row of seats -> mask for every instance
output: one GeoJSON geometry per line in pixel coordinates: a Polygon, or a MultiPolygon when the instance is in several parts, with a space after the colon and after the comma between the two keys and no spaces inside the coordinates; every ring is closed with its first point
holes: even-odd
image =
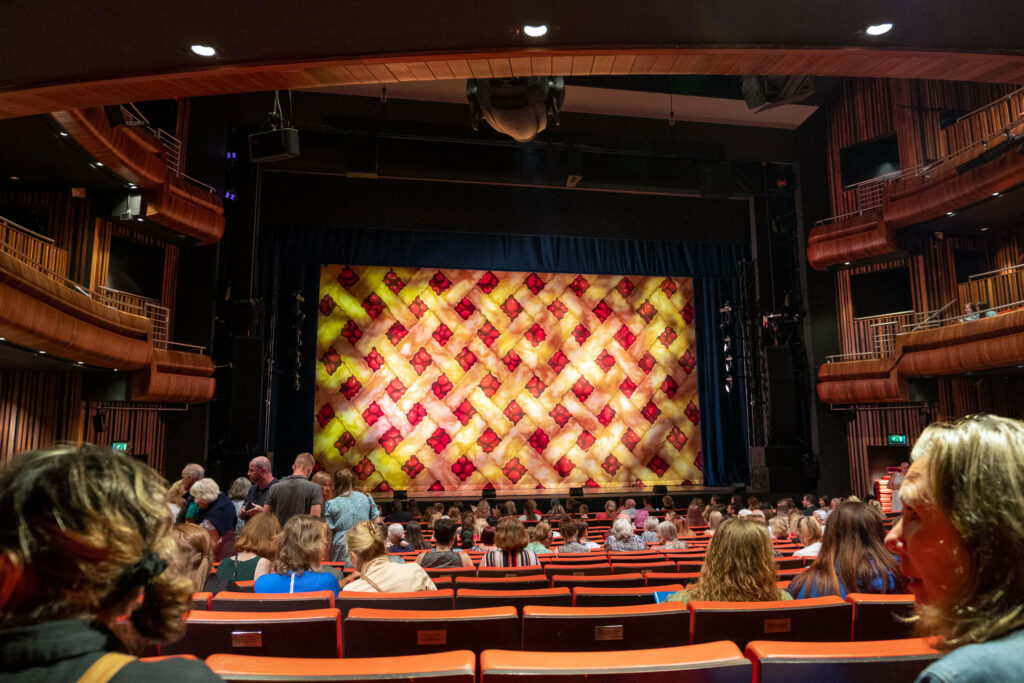
{"type": "MultiPolygon", "coordinates": [[[[907,597],[850,595],[846,601],[834,596],[801,600],[742,603],[691,601],[687,606],[677,603],[581,607],[540,604],[534,599],[511,605],[507,592],[500,596],[469,595],[469,599],[495,598],[503,606],[450,610],[458,597],[448,590],[386,598],[377,594],[338,598],[333,607],[282,612],[193,610],[188,616],[186,635],[180,642],[164,646],[160,654],[192,654],[205,657],[217,653],[241,653],[275,656],[380,656],[439,652],[455,646],[479,653],[488,648],[562,651],[593,651],[675,646],[731,639],[741,647],[751,640],[820,641],[848,641],[852,639],[904,637],[908,626],[898,617],[909,615],[913,604],[907,597]],[[409,604],[425,609],[401,609],[409,604]]],[[[321,599],[320,604],[330,604],[331,594],[291,599],[321,599]]],[[[245,605],[236,595],[225,598],[233,606],[245,605]]]]}
{"type": "Polygon", "coordinates": [[[848,643],[791,643],[756,641],[749,644],[745,656],[735,644],[727,641],[665,648],[595,653],[582,657],[576,652],[526,652],[518,650],[486,649],[480,655],[478,668],[475,653],[464,649],[433,654],[340,660],[280,658],[237,655],[213,655],[206,663],[226,681],[272,680],[277,681],[424,681],[435,683],[539,683],[582,680],[604,682],[666,683],[683,680],[707,683],[798,683],[802,681],[840,681],[871,680],[879,683],[912,680],[931,662],[941,656],[930,639],[907,639],[848,643]]]}

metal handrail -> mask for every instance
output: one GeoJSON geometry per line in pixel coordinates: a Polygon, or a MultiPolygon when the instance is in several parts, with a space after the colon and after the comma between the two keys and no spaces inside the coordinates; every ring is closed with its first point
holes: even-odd
{"type": "MultiPolygon", "coordinates": [[[[1018,301],[997,306],[991,307],[983,312],[977,312],[978,318],[970,320],[965,320],[963,315],[940,319],[932,321],[941,327],[947,324],[954,324],[964,322],[972,322],[988,317],[992,317],[986,315],[988,311],[998,311],[1024,307],[1024,300],[1018,300],[1018,301]]],[[[908,330],[910,331],[898,333],[898,335],[911,334],[914,330],[908,330]]]]}
{"type": "MultiPolygon", "coordinates": [[[[943,307],[932,312],[929,316],[917,323],[911,329],[911,331],[917,330],[937,320],[935,316],[943,312],[957,301],[954,299],[950,299],[943,307]]],[[[905,324],[903,327],[907,327],[905,324]]]]}
{"type": "Polygon", "coordinates": [[[826,363],[834,362],[834,359],[865,357],[882,357],[878,351],[870,351],[868,352],[851,353],[841,354],[836,354],[825,356],[826,363]]]}
{"type": "Polygon", "coordinates": [[[165,159],[168,170],[176,176],[202,188],[212,195],[217,191],[213,186],[186,175],[181,166],[181,157],[182,143],[180,139],[161,128],[154,128],[149,121],[133,103],[119,105],[127,125],[136,126],[143,126],[163,145],[165,153],[165,159]]]}
{"type": "Polygon", "coordinates": [[[160,348],[185,351],[186,352],[201,354],[205,351],[206,347],[205,346],[201,346],[169,341],[162,341],[159,345],[160,348]]]}
{"type": "Polygon", "coordinates": [[[1019,264],[1014,266],[994,270],[976,274],[969,276],[969,281],[973,281],[977,279],[982,279],[990,276],[1007,274],[1020,269],[1024,269],[1024,264],[1019,264]]]}
{"type": "Polygon", "coordinates": [[[1024,93],[1024,87],[1022,87],[995,100],[959,117],[955,122],[958,123],[974,116],[1016,96],[1024,93]]]}

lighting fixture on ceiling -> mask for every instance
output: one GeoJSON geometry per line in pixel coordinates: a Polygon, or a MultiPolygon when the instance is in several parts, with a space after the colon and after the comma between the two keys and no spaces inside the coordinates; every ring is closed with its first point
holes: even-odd
{"type": "Polygon", "coordinates": [[[956,215],[956,212],[954,211],[950,211],[946,213],[947,217],[951,217],[956,215]]]}
{"type": "Polygon", "coordinates": [[[869,36],[879,36],[889,32],[893,27],[893,23],[882,23],[868,26],[865,31],[869,36]]]}
{"type": "Polygon", "coordinates": [[[983,227],[979,229],[981,230],[980,231],[984,232],[989,230],[989,227],[983,227]]]}
{"type": "Polygon", "coordinates": [[[546,35],[548,28],[544,23],[540,25],[524,25],[523,31],[528,37],[537,38],[546,35]]]}
{"type": "Polygon", "coordinates": [[[62,137],[67,137],[70,135],[65,131],[59,131],[59,136],[62,137]]]}
{"type": "Polygon", "coordinates": [[[991,195],[993,197],[997,197],[1001,196],[1001,193],[997,192],[996,192],[991,195]]]}
{"type": "Polygon", "coordinates": [[[851,262],[849,261],[847,261],[843,263],[845,264],[843,265],[847,266],[851,265],[851,262]]]}
{"type": "Polygon", "coordinates": [[[191,44],[191,50],[194,54],[205,57],[211,57],[216,55],[216,50],[211,46],[199,44],[191,44]]]}
{"type": "Polygon", "coordinates": [[[42,355],[46,355],[46,352],[41,350],[37,352],[39,353],[37,354],[42,355]]]}
{"type": "Polygon", "coordinates": [[[75,365],[82,366],[83,366],[85,362],[79,361],[75,363],[77,364],[75,365]]]}
{"type": "Polygon", "coordinates": [[[20,180],[20,177],[16,175],[11,175],[9,180],[16,181],[20,180]]]}

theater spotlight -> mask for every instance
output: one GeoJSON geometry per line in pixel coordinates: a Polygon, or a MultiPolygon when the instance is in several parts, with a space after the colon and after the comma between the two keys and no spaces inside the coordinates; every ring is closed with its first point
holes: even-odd
{"type": "Polygon", "coordinates": [[[724,388],[727,393],[731,393],[734,383],[734,379],[731,375],[726,377],[724,383],[724,388]]]}
{"type": "Polygon", "coordinates": [[[731,355],[733,349],[732,344],[732,337],[728,335],[724,337],[723,348],[723,353],[727,355],[731,355]]]}
{"type": "Polygon", "coordinates": [[[724,359],[724,367],[726,373],[731,373],[732,369],[733,359],[732,355],[726,355],[724,359]]]}

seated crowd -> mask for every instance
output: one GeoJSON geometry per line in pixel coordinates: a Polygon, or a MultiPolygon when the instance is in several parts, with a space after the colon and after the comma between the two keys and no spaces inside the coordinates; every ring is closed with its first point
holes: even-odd
{"type": "MultiPolygon", "coordinates": [[[[94,666],[131,676],[217,680],[201,662],[173,659],[143,663],[120,652],[124,644],[180,637],[192,592],[226,589],[249,580],[258,594],[314,591],[405,592],[437,589],[426,568],[533,567],[550,553],[673,551],[707,546],[697,581],[667,600],[747,602],[789,600],[856,593],[915,594],[918,633],[941,636],[938,647],[950,654],[929,666],[919,680],[1010,680],[1024,663],[1024,488],[1024,422],[983,415],[928,427],[917,442],[900,491],[904,513],[886,536],[885,518],[876,502],[805,495],[799,508],[791,498],[770,506],[735,496],[726,504],[714,497],[708,506],[695,497],[681,515],[669,496],[657,507],[649,500],[609,503],[591,520],[585,506],[571,499],[542,516],[535,501],[526,501],[522,516],[513,501],[493,506],[485,500],[472,507],[430,505],[421,517],[412,502],[396,505],[388,526],[371,498],[353,489],[351,473],[339,469],[328,482],[313,484],[298,457],[295,487],[318,515],[290,509],[282,526],[279,514],[291,501],[280,492],[266,506],[249,496],[238,506],[195,466],[185,468],[182,486],[167,493],[161,478],[146,466],[103,448],[66,446],[14,456],[0,478],[0,514],[10,521],[0,532],[0,670],[5,680],[79,679],[94,666]],[[780,584],[776,559],[797,547],[808,564],[787,584],[780,584]],[[601,545],[591,540],[587,521],[611,522],[601,545]],[[425,542],[423,528],[431,531],[433,544],[425,542]],[[182,522],[174,524],[169,502],[182,522]]],[[[257,493],[270,485],[249,476],[257,493]]]]}

